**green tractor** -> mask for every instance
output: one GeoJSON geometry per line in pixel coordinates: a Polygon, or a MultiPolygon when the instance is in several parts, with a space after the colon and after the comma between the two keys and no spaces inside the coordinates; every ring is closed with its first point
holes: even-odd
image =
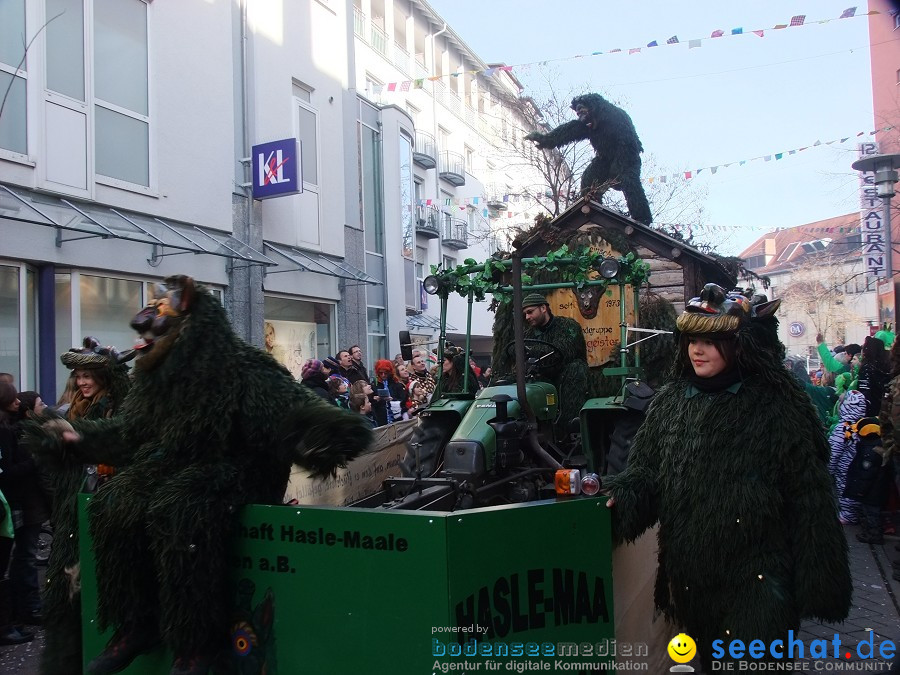
{"type": "MultiPolygon", "coordinates": [[[[629,359],[628,331],[642,330],[627,326],[626,307],[630,300],[637,316],[638,290],[650,273],[644,262],[631,256],[613,259],[583,247],[572,254],[565,249],[539,258],[523,258],[515,253],[508,259],[492,259],[483,264],[467,264],[429,276],[424,282],[426,291],[441,300],[438,363],[445,354],[447,301],[451,293],[460,293],[469,299],[464,362],[469,360],[472,304],[488,292],[512,302],[515,339],[504,348],[515,364],[514,373],[502,374],[475,395],[465,392],[472,373],[466,368],[461,392],[445,392],[422,412],[404,463],[404,476],[386,479],[380,491],[353,506],[395,509],[448,511],[553,498],[560,494],[597,494],[617,421],[632,411],[625,403],[631,394],[644,392],[637,354],[629,359]],[[576,420],[559,420],[559,393],[554,385],[541,379],[541,374],[562,367],[560,355],[551,343],[523,338],[522,297],[527,291],[545,292],[559,288],[582,290],[592,287],[613,297],[618,289],[619,323],[619,366],[604,368],[604,375],[618,378],[621,385],[616,396],[588,399],[576,420]],[[557,283],[531,284],[527,273],[550,264],[564,277],[557,283]]],[[[409,333],[401,333],[401,347],[406,360],[412,357],[409,333]]],[[[644,328],[651,336],[663,332],[644,328]]]]}

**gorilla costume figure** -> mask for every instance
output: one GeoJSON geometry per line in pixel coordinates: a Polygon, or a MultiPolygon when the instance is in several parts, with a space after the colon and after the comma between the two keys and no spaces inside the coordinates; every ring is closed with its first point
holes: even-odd
{"type": "MultiPolygon", "coordinates": [[[[269,355],[236,337],[218,300],[188,276],[169,277],[155,299],[130,322],[143,338],[131,388],[116,418],[68,424],[58,419],[43,425],[45,449],[86,462],[102,462],[116,467],[116,474],[98,489],[87,508],[97,570],[99,627],[116,629],[108,647],[87,666],[90,675],[106,675],[124,670],[138,655],[164,645],[175,653],[171,675],[203,675],[227,642],[228,610],[228,545],[241,506],[251,503],[281,504],[293,462],[319,477],[328,476],[366,448],[372,435],[365,418],[330,405],[297,381],[269,355]]],[[[71,671],[81,672],[81,664],[70,664],[71,671]]]]}
{"type": "Polygon", "coordinates": [[[524,139],[534,141],[539,149],[557,148],[578,141],[588,139],[597,154],[585,170],[581,180],[581,193],[585,195],[595,191],[598,200],[607,184],[623,193],[631,218],[648,225],[652,222],[652,215],[640,179],[642,145],[629,115],[623,110],[597,94],[586,94],[573,98],[571,106],[578,119],[565,123],[545,134],[534,132],[527,135],[524,139]]]}

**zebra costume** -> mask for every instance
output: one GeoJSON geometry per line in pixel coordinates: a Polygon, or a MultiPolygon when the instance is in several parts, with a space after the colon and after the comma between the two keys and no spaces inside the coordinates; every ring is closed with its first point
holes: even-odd
{"type": "Polygon", "coordinates": [[[829,471],[834,478],[840,509],[839,516],[843,524],[855,524],[859,522],[860,512],[860,504],[857,500],[845,498],[843,494],[846,483],[848,468],[854,458],[858,441],[858,437],[851,426],[866,415],[866,399],[860,391],[850,390],[845,395],[840,404],[839,410],[840,420],[833,429],[829,437],[829,442],[831,449],[831,456],[829,464],[829,471]]]}

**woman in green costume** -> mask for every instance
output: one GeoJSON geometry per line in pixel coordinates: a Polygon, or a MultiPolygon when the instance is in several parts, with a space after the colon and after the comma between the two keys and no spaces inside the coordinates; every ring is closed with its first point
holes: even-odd
{"type": "MultiPolygon", "coordinates": [[[[82,661],[78,518],[78,493],[83,489],[93,492],[99,479],[98,468],[66,454],[39,453],[50,483],[53,500],[51,521],[55,530],[48,563],[46,584],[43,593],[46,635],[46,646],[42,656],[41,675],[69,675],[82,661]]],[[[112,416],[128,392],[129,381],[126,367],[120,363],[123,359],[111,348],[102,348],[96,338],[86,337],[81,349],[74,348],[61,355],[61,362],[73,371],[76,387],[66,418],[71,421],[104,419],[112,416]]]]}
{"type": "Polygon", "coordinates": [[[633,443],[625,472],[607,479],[616,538],[631,542],[658,520],[660,528],[655,604],[696,641],[704,672],[713,672],[713,653],[727,657],[732,640],[763,640],[767,649],[761,660],[778,660],[767,648],[780,639],[782,656],[791,630],[796,638],[802,618],[841,621],[848,615],[852,587],[845,543],[827,465],[829,450],[819,418],[799,384],[782,366],[784,350],[777,338],[775,313],[779,300],[754,305],[746,298],[709,283],[677,321],[679,344],[673,380],[658,393],[633,443]]]}

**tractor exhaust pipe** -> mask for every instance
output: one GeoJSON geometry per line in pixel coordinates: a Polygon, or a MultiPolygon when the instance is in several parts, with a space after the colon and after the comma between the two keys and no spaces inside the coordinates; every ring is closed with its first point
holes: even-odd
{"type": "Polygon", "coordinates": [[[516,379],[518,401],[521,409],[525,414],[532,428],[535,422],[535,417],[527,400],[525,382],[525,351],[522,339],[524,329],[523,322],[522,268],[520,242],[514,242],[513,247],[511,265],[513,305],[513,327],[515,339],[516,379]]]}

